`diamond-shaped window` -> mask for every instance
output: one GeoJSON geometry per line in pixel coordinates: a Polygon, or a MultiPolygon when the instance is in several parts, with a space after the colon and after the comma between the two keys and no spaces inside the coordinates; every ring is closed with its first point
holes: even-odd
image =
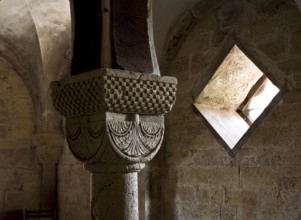
{"type": "Polygon", "coordinates": [[[219,138],[231,153],[235,153],[237,149],[236,147],[242,144],[243,138],[248,132],[255,122],[260,122],[265,114],[271,109],[270,107],[276,104],[276,98],[280,91],[264,73],[242,52],[238,46],[234,45],[230,52],[223,61],[195,101],[194,104],[205,120],[219,138]]]}

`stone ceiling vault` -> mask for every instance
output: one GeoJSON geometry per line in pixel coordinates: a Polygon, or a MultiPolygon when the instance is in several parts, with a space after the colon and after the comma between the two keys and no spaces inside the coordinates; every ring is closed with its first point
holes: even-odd
{"type": "Polygon", "coordinates": [[[45,131],[47,128],[48,115],[54,114],[50,103],[49,86],[49,82],[60,78],[67,73],[71,57],[71,17],[69,0],[46,0],[42,1],[26,0],[0,0],[0,55],[10,63],[19,73],[29,89],[35,105],[35,109],[37,117],[37,129],[45,131]]]}

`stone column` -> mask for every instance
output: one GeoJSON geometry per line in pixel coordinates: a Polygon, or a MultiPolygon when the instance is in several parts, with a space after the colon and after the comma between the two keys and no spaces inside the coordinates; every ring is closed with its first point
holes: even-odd
{"type": "Polygon", "coordinates": [[[176,86],[177,82],[174,77],[162,77],[154,75],[113,69],[99,69],[56,82],[52,82],[53,100],[55,108],[66,117],[66,135],[69,146],[74,156],[85,164],[85,168],[92,173],[91,186],[91,214],[93,219],[102,220],[139,220],[137,174],[157,153],[162,143],[164,132],[164,114],[170,111],[175,101],[176,86]]]}
{"type": "Polygon", "coordinates": [[[64,138],[62,134],[36,134],[32,136],[32,145],[35,149],[38,160],[42,167],[41,186],[41,198],[40,207],[42,210],[51,209],[57,209],[57,165],[59,161],[61,154],[62,149],[64,142],[64,138]]]}

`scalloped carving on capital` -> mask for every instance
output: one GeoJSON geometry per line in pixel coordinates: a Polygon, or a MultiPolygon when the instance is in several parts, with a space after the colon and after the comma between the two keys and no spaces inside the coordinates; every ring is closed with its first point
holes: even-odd
{"type": "Polygon", "coordinates": [[[101,164],[104,166],[126,166],[131,167],[135,164],[148,162],[153,158],[160,148],[164,134],[164,116],[156,116],[132,114],[125,114],[106,112],[106,114],[95,114],[71,118],[66,118],[66,135],[68,144],[71,151],[76,158],[86,164],[86,166],[95,166],[92,164],[101,164]]]}
{"type": "Polygon", "coordinates": [[[71,151],[77,159],[83,162],[88,163],[96,161],[100,159],[104,153],[106,143],[106,139],[105,137],[106,133],[105,128],[105,121],[101,115],[90,115],[88,116],[79,117],[73,118],[68,118],[66,121],[66,135],[68,144],[71,151]]]}
{"type": "Polygon", "coordinates": [[[145,163],[151,160],[155,155],[159,149],[163,140],[164,132],[164,116],[140,116],[137,114],[132,114],[132,119],[130,120],[122,119],[123,115],[115,113],[106,113],[107,117],[106,127],[110,142],[115,152],[121,157],[128,161],[135,162],[141,162],[145,163]]]}

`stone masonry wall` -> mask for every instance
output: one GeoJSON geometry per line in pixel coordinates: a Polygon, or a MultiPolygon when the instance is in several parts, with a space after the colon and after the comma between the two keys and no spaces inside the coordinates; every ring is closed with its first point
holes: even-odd
{"type": "Polygon", "coordinates": [[[182,17],[175,29],[178,29],[171,40],[166,52],[165,68],[162,74],[176,76],[179,81],[177,97],[177,101],[171,113],[167,115],[166,125],[167,129],[163,161],[161,165],[161,174],[155,181],[159,182],[163,188],[161,198],[163,202],[162,219],[169,220],[211,220],[215,219],[232,220],[252,219],[265,220],[293,220],[301,219],[301,63],[301,17],[300,12],[292,1],[282,0],[262,0],[213,1],[201,1],[182,17]],[[220,55],[220,51],[228,36],[233,33],[245,42],[252,45],[264,54],[281,70],[286,74],[287,86],[287,91],[282,100],[264,120],[262,124],[254,131],[233,159],[218,142],[201,119],[197,117],[192,108],[192,92],[196,85],[201,84],[208,78],[207,69],[220,55]]]}
{"type": "Polygon", "coordinates": [[[59,216],[60,220],[78,220],[80,219],[87,220],[91,219],[90,208],[90,175],[88,171],[84,169],[83,164],[77,160],[72,154],[69,149],[66,142],[64,149],[63,147],[62,156],[58,169],[58,192],[59,216]]]}
{"type": "Polygon", "coordinates": [[[40,166],[35,155],[35,151],[31,146],[31,136],[34,131],[33,103],[28,91],[23,82],[14,69],[10,65],[0,58],[0,139],[0,212],[10,210],[27,208],[28,209],[38,209],[40,204],[40,166]]]}

